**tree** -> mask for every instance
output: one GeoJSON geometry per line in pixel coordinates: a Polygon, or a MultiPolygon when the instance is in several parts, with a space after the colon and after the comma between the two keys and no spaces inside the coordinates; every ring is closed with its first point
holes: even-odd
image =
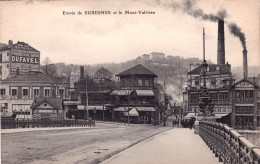
{"type": "Polygon", "coordinates": [[[54,63],[53,65],[52,62],[49,57],[47,57],[43,60],[42,65],[43,63],[42,68],[42,69],[45,73],[46,74],[52,77],[56,76],[57,74],[57,69],[54,63]]]}
{"type": "Polygon", "coordinates": [[[96,71],[94,75],[95,78],[104,78],[111,79],[113,75],[112,74],[109,70],[103,67],[102,67],[96,71]]]}

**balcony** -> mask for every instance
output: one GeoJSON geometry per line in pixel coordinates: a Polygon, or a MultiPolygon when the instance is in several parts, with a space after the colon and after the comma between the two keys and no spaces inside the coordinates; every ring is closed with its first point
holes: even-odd
{"type": "Polygon", "coordinates": [[[254,98],[236,98],[235,101],[235,103],[242,104],[253,104],[254,102],[254,98]]]}

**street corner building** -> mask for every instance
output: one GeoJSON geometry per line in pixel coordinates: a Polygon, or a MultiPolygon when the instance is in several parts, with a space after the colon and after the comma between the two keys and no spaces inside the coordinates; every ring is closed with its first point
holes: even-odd
{"type": "MultiPolygon", "coordinates": [[[[117,74],[120,80],[120,87],[111,93],[111,102],[113,105],[112,118],[115,120],[122,120],[135,123],[147,123],[149,124],[158,122],[160,118],[160,113],[158,107],[159,101],[165,101],[160,99],[163,96],[159,95],[163,93],[158,90],[157,83],[157,78],[158,76],[143,66],[143,65],[139,64],[122,72],[117,74]]],[[[163,95],[164,97],[164,92],[163,95]]]]}
{"type": "MultiPolygon", "coordinates": [[[[8,116],[12,116],[16,119],[34,119],[34,114],[32,106],[36,102],[40,99],[46,98],[50,99],[54,99],[59,98],[64,99],[68,98],[69,80],[65,77],[52,77],[40,71],[40,52],[26,43],[22,42],[18,42],[14,45],[12,41],[9,41],[9,44],[1,44],[0,49],[0,78],[1,76],[0,84],[1,116],[3,117],[8,116]]],[[[36,116],[38,118],[45,117],[44,114],[41,114],[36,116]]],[[[46,110],[42,111],[39,112],[50,112],[46,110]]]]}

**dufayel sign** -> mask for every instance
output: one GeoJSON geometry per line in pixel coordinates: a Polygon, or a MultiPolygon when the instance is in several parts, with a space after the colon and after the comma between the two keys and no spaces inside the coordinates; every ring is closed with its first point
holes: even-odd
{"type": "Polygon", "coordinates": [[[11,61],[16,63],[20,63],[35,64],[39,64],[39,58],[38,57],[34,57],[20,56],[12,55],[11,57],[11,61]]]}

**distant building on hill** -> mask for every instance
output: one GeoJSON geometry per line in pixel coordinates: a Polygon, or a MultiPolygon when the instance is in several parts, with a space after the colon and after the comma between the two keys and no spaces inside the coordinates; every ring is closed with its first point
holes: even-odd
{"type": "Polygon", "coordinates": [[[151,55],[151,59],[161,59],[165,58],[165,54],[163,53],[157,52],[153,52],[149,55],[151,55]]]}
{"type": "Polygon", "coordinates": [[[150,54],[143,54],[142,57],[143,60],[147,60],[150,59],[150,54]]]}

